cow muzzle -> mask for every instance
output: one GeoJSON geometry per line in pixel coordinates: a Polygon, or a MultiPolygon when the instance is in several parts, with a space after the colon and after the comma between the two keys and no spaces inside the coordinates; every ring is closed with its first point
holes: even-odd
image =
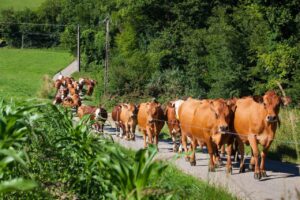
{"type": "Polygon", "coordinates": [[[268,115],[266,118],[266,121],[270,123],[277,122],[277,116],[268,115]]]}
{"type": "Polygon", "coordinates": [[[224,133],[226,133],[229,129],[229,127],[227,125],[223,125],[219,127],[219,132],[224,133]]]}

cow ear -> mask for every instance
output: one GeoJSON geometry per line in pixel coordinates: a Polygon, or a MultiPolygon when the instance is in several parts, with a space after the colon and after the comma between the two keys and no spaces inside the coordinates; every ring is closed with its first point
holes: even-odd
{"type": "Polygon", "coordinates": [[[292,101],[292,99],[290,97],[286,96],[285,97],[281,97],[281,103],[285,106],[289,105],[292,101]]]}
{"type": "Polygon", "coordinates": [[[232,112],[235,112],[237,106],[236,105],[236,98],[232,99],[230,99],[226,101],[226,103],[229,108],[232,112]]]}
{"type": "Polygon", "coordinates": [[[263,97],[261,96],[255,95],[254,97],[253,95],[253,100],[258,103],[263,103],[263,97]]]}

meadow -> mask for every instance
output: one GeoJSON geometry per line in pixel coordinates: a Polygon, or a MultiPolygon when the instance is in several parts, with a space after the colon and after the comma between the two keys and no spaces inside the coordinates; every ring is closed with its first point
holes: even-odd
{"type": "Polygon", "coordinates": [[[0,97],[7,99],[18,99],[33,98],[37,96],[37,94],[41,87],[43,80],[43,76],[47,74],[52,77],[56,73],[61,69],[65,67],[72,62],[73,58],[69,53],[63,51],[38,49],[26,49],[22,50],[18,49],[13,49],[1,48],[0,53],[0,97]]]}
{"type": "Polygon", "coordinates": [[[1,0],[0,9],[0,10],[14,8],[12,9],[18,10],[22,10],[26,8],[33,9],[35,9],[39,7],[45,0],[1,0]]]}

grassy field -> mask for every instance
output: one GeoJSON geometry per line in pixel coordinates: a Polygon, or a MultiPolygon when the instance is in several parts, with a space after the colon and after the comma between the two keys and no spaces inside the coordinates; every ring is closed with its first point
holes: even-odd
{"type": "Polygon", "coordinates": [[[0,10],[12,8],[17,10],[21,10],[25,8],[35,9],[39,7],[45,0],[1,0],[0,3],[0,10]]]}
{"type": "Polygon", "coordinates": [[[7,99],[14,98],[18,99],[31,98],[36,97],[39,89],[41,88],[43,76],[47,74],[51,76],[61,69],[68,65],[72,60],[72,56],[68,53],[61,51],[42,50],[28,49],[24,50],[14,49],[8,49],[4,48],[0,50],[0,93],[0,97],[7,99]]]}

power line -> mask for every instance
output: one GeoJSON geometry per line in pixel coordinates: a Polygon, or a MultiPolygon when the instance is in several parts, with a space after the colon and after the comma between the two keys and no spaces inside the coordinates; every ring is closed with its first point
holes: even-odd
{"type": "MultiPolygon", "coordinates": [[[[0,22],[0,24],[4,24],[11,25],[9,24],[16,25],[24,25],[41,26],[47,26],[62,27],[73,26],[75,28],[79,25],[75,24],[61,24],[45,23],[39,23],[23,22],[0,22]]],[[[94,25],[95,27],[103,25],[106,21],[106,19],[100,21],[99,22],[97,25],[94,25]]],[[[80,27],[94,27],[91,25],[80,25],[80,27]]]]}

